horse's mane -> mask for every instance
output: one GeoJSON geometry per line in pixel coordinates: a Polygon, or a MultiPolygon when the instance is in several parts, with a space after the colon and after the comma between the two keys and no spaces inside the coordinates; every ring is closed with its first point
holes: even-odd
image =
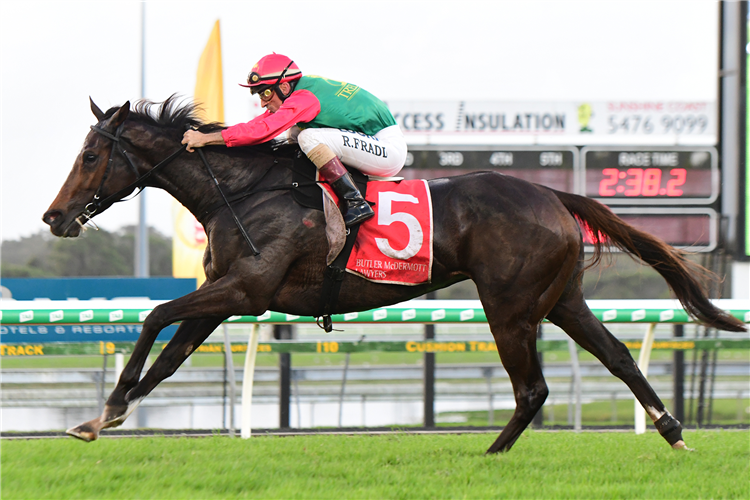
{"type": "MultiPolygon", "coordinates": [[[[228,128],[222,124],[214,122],[206,123],[199,118],[200,105],[174,94],[162,102],[156,102],[145,99],[138,100],[134,103],[128,116],[128,120],[132,120],[137,122],[167,130],[175,135],[180,137],[190,126],[204,133],[210,133],[228,128]]],[[[234,154],[242,154],[246,151],[259,151],[267,153],[275,152],[276,155],[290,158],[295,156],[299,150],[299,146],[295,143],[287,143],[283,141],[273,141],[253,146],[231,148],[234,154]]],[[[115,106],[106,111],[103,119],[107,119],[120,109],[120,106],[115,106]]]]}
{"type": "MultiPolygon", "coordinates": [[[[214,132],[225,128],[221,123],[205,123],[199,117],[200,106],[192,101],[182,99],[178,94],[174,94],[162,102],[155,102],[145,99],[137,100],[131,109],[128,119],[161,128],[173,129],[182,133],[190,126],[206,133],[214,132]]],[[[109,109],[104,115],[104,119],[111,117],[120,107],[116,106],[109,109]]]]}

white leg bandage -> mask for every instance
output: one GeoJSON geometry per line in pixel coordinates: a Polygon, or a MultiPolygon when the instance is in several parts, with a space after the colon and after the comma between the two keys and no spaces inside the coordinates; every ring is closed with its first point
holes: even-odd
{"type": "Polygon", "coordinates": [[[330,148],[325,144],[319,144],[314,147],[308,152],[305,152],[308,157],[319,170],[321,168],[336,156],[330,148]]]}

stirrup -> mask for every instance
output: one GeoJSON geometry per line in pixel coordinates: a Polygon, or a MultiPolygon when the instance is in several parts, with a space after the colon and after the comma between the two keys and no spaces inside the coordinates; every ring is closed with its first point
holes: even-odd
{"type": "Polygon", "coordinates": [[[374,211],[366,201],[363,198],[362,201],[353,206],[348,206],[346,211],[343,215],[345,224],[347,228],[357,225],[371,218],[375,215],[374,211]]]}

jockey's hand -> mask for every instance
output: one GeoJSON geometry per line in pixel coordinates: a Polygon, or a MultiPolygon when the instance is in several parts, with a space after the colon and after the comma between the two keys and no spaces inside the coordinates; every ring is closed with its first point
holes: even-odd
{"type": "Polygon", "coordinates": [[[226,145],[220,132],[215,132],[207,134],[202,133],[196,130],[190,129],[185,132],[181,144],[185,144],[188,152],[194,152],[194,148],[198,148],[210,145],[226,145]]]}
{"type": "Polygon", "coordinates": [[[194,148],[202,147],[205,145],[203,139],[204,134],[195,130],[190,129],[186,131],[183,136],[181,143],[186,145],[187,152],[194,152],[194,148]]]}

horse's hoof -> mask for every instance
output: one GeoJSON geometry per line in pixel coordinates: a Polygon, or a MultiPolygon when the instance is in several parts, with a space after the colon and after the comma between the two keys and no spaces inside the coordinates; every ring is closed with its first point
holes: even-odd
{"type": "Polygon", "coordinates": [[[90,442],[96,440],[99,434],[98,429],[91,425],[92,422],[98,422],[98,418],[96,421],[88,422],[72,428],[68,429],[66,433],[71,436],[82,440],[86,442],[90,442]]]}
{"type": "Polygon", "coordinates": [[[687,447],[687,446],[683,440],[680,440],[675,443],[672,446],[673,449],[679,449],[692,452],[692,451],[696,451],[694,449],[687,447]]]}
{"type": "Polygon", "coordinates": [[[106,405],[103,413],[100,417],[67,430],[67,434],[87,442],[93,441],[97,439],[101,430],[120,426],[141,400],[138,401],[127,406],[112,406],[106,405]]]}

